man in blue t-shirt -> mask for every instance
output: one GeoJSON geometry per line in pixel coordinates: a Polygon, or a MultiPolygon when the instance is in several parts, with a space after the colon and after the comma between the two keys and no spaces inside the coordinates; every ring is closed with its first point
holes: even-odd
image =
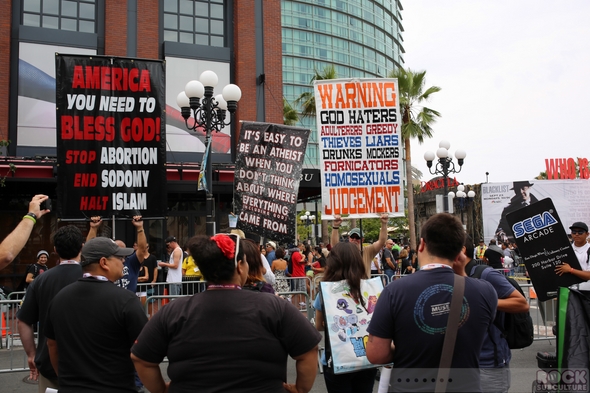
{"type": "MultiPolygon", "coordinates": [[[[418,248],[420,271],[389,284],[380,295],[372,318],[368,328],[369,336],[366,346],[367,359],[374,364],[387,364],[393,362],[392,377],[397,383],[391,385],[395,392],[434,391],[448,319],[455,275],[453,271],[453,264],[465,265],[466,261],[461,252],[465,237],[464,229],[458,219],[447,213],[433,215],[422,227],[420,243],[418,248]]],[[[494,319],[497,305],[497,296],[491,284],[481,280],[465,278],[465,291],[446,391],[481,392],[479,377],[479,356],[485,333],[494,319]]]]}
{"type": "MultiPolygon", "coordinates": [[[[507,342],[498,326],[504,326],[505,313],[515,313],[528,312],[529,306],[527,301],[500,272],[488,266],[481,274],[480,279],[489,282],[495,289],[498,299],[497,314],[494,322],[486,332],[479,357],[481,385],[482,392],[497,392],[508,393],[511,382],[511,375],[509,365],[511,358],[511,352],[507,342]]],[[[463,270],[460,266],[455,269],[455,274],[472,276],[476,273],[477,264],[471,257],[474,251],[473,240],[467,235],[463,252],[469,261],[463,270]]]]}
{"type": "MultiPolygon", "coordinates": [[[[138,277],[141,264],[147,254],[147,240],[143,226],[142,216],[133,216],[132,223],[137,230],[137,250],[133,253],[125,258],[123,276],[115,282],[116,285],[129,290],[134,293],[136,293],[138,277]]],[[[90,226],[86,241],[88,241],[93,238],[97,237],[98,230],[102,222],[100,215],[91,217],[90,226]]],[[[126,248],[125,243],[121,240],[116,240],[117,245],[122,248],[126,248]]]]}

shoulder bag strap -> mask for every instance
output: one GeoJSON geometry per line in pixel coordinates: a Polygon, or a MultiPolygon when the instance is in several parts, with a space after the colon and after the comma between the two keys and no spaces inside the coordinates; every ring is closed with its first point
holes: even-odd
{"type": "Polygon", "coordinates": [[[445,335],[437,377],[435,389],[435,393],[440,393],[445,392],[451,366],[460,317],[463,299],[465,284],[465,278],[454,274],[454,285],[449,314],[445,335]]]}

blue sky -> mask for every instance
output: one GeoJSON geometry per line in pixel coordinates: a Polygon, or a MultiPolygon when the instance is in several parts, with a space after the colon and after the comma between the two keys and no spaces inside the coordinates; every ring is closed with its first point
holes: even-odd
{"type": "Polygon", "coordinates": [[[439,140],[446,139],[451,143],[451,153],[462,147],[467,153],[464,168],[456,177],[461,183],[472,184],[485,182],[487,170],[490,183],[532,179],[545,169],[545,158],[590,157],[590,129],[587,118],[590,110],[590,0],[566,0],[559,2],[544,0],[498,0],[494,1],[472,0],[402,0],[406,68],[427,71],[427,86],[438,85],[441,89],[426,105],[441,112],[442,116],[434,126],[434,137],[420,146],[417,141],[412,141],[412,164],[424,173],[423,180],[431,179],[423,157],[426,150],[437,151],[439,140]]]}

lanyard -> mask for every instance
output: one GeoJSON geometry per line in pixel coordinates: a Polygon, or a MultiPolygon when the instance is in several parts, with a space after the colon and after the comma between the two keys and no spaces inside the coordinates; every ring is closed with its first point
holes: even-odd
{"type": "Polygon", "coordinates": [[[96,279],[102,281],[109,281],[107,278],[101,275],[93,275],[89,273],[84,273],[83,276],[83,278],[89,278],[96,279]]]}
{"type": "Polygon", "coordinates": [[[60,261],[60,265],[65,264],[79,264],[79,262],[74,260],[62,260],[64,261],[60,261]]]}
{"type": "Polygon", "coordinates": [[[207,286],[207,290],[213,289],[211,290],[220,289],[240,290],[243,288],[241,286],[234,284],[211,284],[207,286]]]}
{"type": "Polygon", "coordinates": [[[428,264],[420,268],[422,269],[419,270],[429,270],[439,268],[447,268],[452,269],[452,267],[448,265],[438,263],[434,263],[432,264],[428,264]]]}

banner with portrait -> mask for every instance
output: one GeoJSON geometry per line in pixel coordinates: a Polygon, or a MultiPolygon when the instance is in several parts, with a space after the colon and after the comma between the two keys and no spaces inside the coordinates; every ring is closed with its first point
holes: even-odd
{"type": "Polygon", "coordinates": [[[485,183],[481,185],[482,207],[484,238],[486,245],[492,237],[499,242],[515,240],[513,234],[506,220],[506,215],[545,198],[550,198],[559,212],[563,226],[566,232],[572,223],[579,221],[590,223],[590,182],[586,180],[532,180],[528,181],[519,181],[500,183],[485,183]]]}

